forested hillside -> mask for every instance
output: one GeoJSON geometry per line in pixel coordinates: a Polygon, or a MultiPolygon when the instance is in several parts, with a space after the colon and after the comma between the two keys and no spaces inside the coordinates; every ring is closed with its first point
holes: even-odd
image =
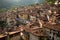
{"type": "Polygon", "coordinates": [[[41,3],[45,0],[0,0],[0,8],[6,8],[16,6],[23,6],[31,4],[40,3],[41,3]]]}

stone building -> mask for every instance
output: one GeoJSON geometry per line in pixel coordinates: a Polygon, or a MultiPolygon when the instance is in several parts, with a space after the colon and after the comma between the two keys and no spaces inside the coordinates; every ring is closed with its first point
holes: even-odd
{"type": "Polygon", "coordinates": [[[60,25],[59,27],[60,24],[53,24],[47,23],[45,27],[44,27],[46,32],[45,32],[47,36],[48,40],[58,40],[58,37],[60,37],[60,33],[59,35],[60,31],[60,25]]]}

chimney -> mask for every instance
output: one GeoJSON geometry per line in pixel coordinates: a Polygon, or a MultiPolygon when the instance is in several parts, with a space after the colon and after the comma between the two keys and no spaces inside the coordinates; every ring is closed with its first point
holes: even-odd
{"type": "Polygon", "coordinates": [[[38,19],[39,25],[40,23],[40,28],[42,28],[42,20],[38,19]]]}
{"type": "Polygon", "coordinates": [[[49,22],[49,16],[47,14],[47,18],[49,22]]]}

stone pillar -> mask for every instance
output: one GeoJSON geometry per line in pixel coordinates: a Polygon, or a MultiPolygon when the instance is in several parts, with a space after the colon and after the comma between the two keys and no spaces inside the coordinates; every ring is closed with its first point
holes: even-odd
{"type": "Polygon", "coordinates": [[[54,40],[57,40],[57,35],[55,33],[54,38],[54,40]]]}

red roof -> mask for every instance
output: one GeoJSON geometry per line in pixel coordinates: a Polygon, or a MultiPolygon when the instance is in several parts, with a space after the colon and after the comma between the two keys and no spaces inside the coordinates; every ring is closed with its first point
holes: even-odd
{"type": "Polygon", "coordinates": [[[45,27],[51,29],[58,31],[60,31],[60,24],[53,24],[47,23],[46,22],[45,27]]]}
{"type": "Polygon", "coordinates": [[[30,33],[31,33],[36,36],[44,36],[42,31],[41,33],[40,30],[38,27],[34,28],[36,27],[32,28],[26,27],[25,30],[30,33]]]}

